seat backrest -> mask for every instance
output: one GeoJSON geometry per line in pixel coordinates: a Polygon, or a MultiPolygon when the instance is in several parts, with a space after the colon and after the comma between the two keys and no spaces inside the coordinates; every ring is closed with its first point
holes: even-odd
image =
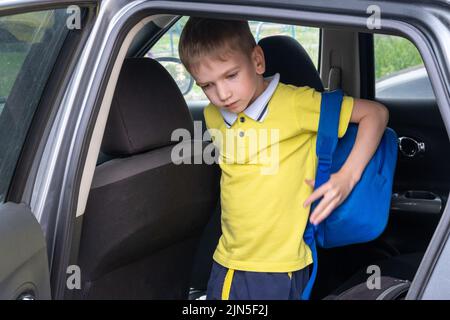
{"type": "Polygon", "coordinates": [[[275,36],[271,36],[261,39],[258,43],[262,48],[264,52],[266,64],[266,70],[263,77],[268,77],[273,75],[276,73],[280,73],[280,82],[297,86],[308,86],[314,88],[318,91],[323,92],[324,88],[318,72],[306,51],[296,39],[286,36],[277,35],[275,36]]]}
{"type": "Polygon", "coordinates": [[[219,194],[220,168],[216,165],[194,164],[194,158],[201,157],[205,143],[191,140],[179,142],[171,141],[172,132],[176,129],[184,129],[186,133],[193,135],[193,123],[185,102],[175,82],[164,68],[156,61],[146,58],[125,59],[117,84],[102,143],[101,151],[113,158],[96,167],[83,221],[79,254],[79,263],[82,273],[81,299],[184,299],[188,297],[192,261],[200,235],[215,207],[219,194]],[[174,154],[179,154],[183,147],[182,159],[192,164],[175,164],[172,160],[174,154]]]}

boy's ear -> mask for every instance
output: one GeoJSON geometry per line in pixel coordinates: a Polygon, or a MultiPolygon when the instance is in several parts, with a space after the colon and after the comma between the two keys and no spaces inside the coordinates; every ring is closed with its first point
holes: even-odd
{"type": "Polygon", "coordinates": [[[265,70],[265,59],[263,49],[258,45],[256,45],[253,50],[252,55],[252,59],[255,66],[256,72],[261,75],[264,74],[265,70]]]}

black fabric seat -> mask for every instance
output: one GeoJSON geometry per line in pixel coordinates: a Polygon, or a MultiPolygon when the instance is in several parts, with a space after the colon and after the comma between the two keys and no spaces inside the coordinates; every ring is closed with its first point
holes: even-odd
{"type": "Polygon", "coordinates": [[[323,92],[324,88],[319,75],[312,61],[306,51],[296,39],[286,36],[272,36],[261,39],[258,43],[262,48],[264,52],[266,63],[266,70],[263,77],[273,76],[276,73],[280,73],[280,82],[297,86],[307,86],[314,88],[318,91],[323,92]]]}
{"type": "Polygon", "coordinates": [[[194,164],[194,158],[201,157],[206,143],[199,141],[201,148],[194,148],[194,140],[181,141],[171,141],[171,134],[176,129],[185,129],[193,138],[193,122],[186,104],[175,82],[164,68],[155,60],[144,58],[134,58],[125,60],[118,80],[100,151],[108,157],[96,168],[83,220],[79,254],[79,265],[82,271],[82,288],[79,298],[86,299],[188,299],[192,261],[201,233],[216,205],[219,195],[220,168],[216,165],[194,164]],[[192,154],[183,154],[183,159],[190,160],[191,164],[174,164],[171,153],[182,145],[191,147],[192,154]]]}

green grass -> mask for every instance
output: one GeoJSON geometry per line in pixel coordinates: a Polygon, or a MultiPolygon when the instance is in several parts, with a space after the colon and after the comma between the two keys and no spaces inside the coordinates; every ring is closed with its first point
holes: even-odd
{"type": "Polygon", "coordinates": [[[423,62],[419,53],[415,46],[408,40],[400,37],[381,35],[375,35],[374,38],[375,62],[375,75],[377,80],[399,71],[416,66],[423,65],[423,62]]]}

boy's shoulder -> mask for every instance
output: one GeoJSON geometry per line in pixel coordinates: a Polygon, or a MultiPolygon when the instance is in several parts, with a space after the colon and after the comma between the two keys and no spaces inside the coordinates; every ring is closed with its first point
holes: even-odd
{"type": "Polygon", "coordinates": [[[313,88],[306,85],[307,86],[296,86],[291,84],[287,84],[280,82],[277,88],[277,92],[279,92],[285,94],[293,94],[297,95],[306,94],[314,92],[320,93],[313,88]]]}
{"type": "Polygon", "coordinates": [[[218,107],[211,103],[209,103],[203,110],[203,112],[205,120],[207,127],[211,128],[212,127],[219,127],[219,121],[222,120],[222,116],[220,112],[218,107]]]}
{"type": "Polygon", "coordinates": [[[312,98],[316,98],[322,95],[321,93],[313,88],[308,86],[297,86],[289,84],[285,84],[280,82],[278,85],[277,89],[272,97],[271,103],[280,103],[284,104],[288,103],[309,103],[312,98]]]}
{"type": "Polygon", "coordinates": [[[209,117],[214,116],[218,116],[220,113],[219,109],[214,104],[210,103],[204,108],[203,112],[206,119],[207,115],[209,117]]]}

